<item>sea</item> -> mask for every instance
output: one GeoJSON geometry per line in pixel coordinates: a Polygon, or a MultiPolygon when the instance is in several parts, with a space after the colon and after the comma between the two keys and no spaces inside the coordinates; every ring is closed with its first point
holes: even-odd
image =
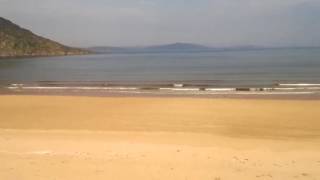
{"type": "Polygon", "coordinates": [[[316,92],[320,91],[320,48],[315,48],[309,49],[271,49],[267,50],[235,51],[192,53],[153,53],[121,54],[97,54],[80,56],[17,58],[0,59],[0,87],[13,90],[22,89],[90,90],[103,90],[108,91],[112,90],[153,91],[163,90],[164,91],[186,91],[219,92],[258,91],[304,92],[309,91],[316,92]]]}

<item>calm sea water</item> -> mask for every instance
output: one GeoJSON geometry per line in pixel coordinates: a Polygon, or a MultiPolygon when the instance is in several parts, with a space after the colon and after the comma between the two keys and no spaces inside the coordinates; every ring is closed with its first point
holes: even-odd
{"type": "Polygon", "coordinates": [[[207,84],[220,87],[225,86],[270,86],[276,83],[320,83],[320,49],[301,49],[297,50],[274,50],[252,51],[202,53],[134,54],[115,54],[61,57],[47,57],[16,59],[4,59],[0,60],[0,84],[13,83],[19,83],[45,81],[94,81],[132,83],[173,82],[207,84]]]}

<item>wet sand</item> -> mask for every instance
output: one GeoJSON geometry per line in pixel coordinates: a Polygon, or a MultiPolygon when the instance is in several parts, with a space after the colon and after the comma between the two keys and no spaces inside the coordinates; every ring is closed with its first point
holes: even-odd
{"type": "Polygon", "coordinates": [[[0,96],[0,179],[138,179],[195,179],[214,180],[237,179],[320,179],[320,101],[304,100],[260,100],[192,98],[118,97],[103,97],[29,96],[0,96]]]}

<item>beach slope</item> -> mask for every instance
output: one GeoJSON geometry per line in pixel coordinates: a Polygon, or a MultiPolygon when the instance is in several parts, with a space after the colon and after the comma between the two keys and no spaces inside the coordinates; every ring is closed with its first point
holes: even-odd
{"type": "Polygon", "coordinates": [[[0,179],[154,179],[211,179],[215,180],[230,179],[320,179],[320,114],[319,110],[320,101],[304,100],[250,100],[228,99],[190,98],[165,98],[141,97],[137,98],[115,97],[100,98],[96,97],[31,96],[0,96],[0,175],[0,179]]]}

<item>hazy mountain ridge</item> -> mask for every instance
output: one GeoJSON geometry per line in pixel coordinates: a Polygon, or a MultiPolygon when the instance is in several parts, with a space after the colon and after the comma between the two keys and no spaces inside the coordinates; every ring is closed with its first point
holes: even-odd
{"type": "Polygon", "coordinates": [[[4,18],[0,17],[0,57],[13,57],[36,56],[48,56],[71,55],[75,55],[88,54],[89,51],[81,49],[68,47],[56,42],[42,37],[35,34],[30,31],[19,26],[4,18]]]}
{"type": "Polygon", "coordinates": [[[88,49],[90,50],[97,53],[152,53],[173,52],[203,52],[212,51],[212,48],[196,44],[186,43],[172,43],[174,44],[156,45],[141,47],[122,47],[102,46],[92,47],[88,49]]]}
{"type": "Polygon", "coordinates": [[[300,46],[278,47],[259,46],[249,45],[240,46],[218,47],[211,47],[197,44],[187,43],[174,43],[170,44],[160,45],[156,45],[141,47],[123,47],[103,46],[99,46],[87,48],[91,51],[97,53],[152,53],[166,53],[175,52],[179,53],[180,52],[184,53],[188,52],[192,53],[193,52],[210,52],[233,51],[245,51],[254,50],[287,49],[293,49],[316,48],[320,48],[318,47],[308,47],[300,46]]]}

